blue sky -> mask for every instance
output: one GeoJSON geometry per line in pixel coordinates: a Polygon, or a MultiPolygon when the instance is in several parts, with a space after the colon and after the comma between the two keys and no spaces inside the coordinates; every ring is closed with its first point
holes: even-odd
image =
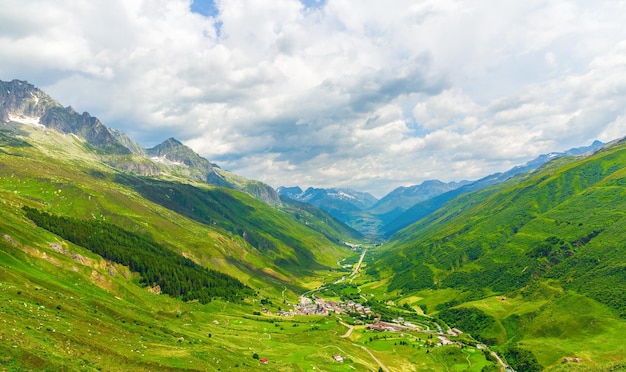
{"type": "Polygon", "coordinates": [[[195,13],[199,14],[203,16],[211,17],[215,17],[219,12],[213,0],[193,0],[190,6],[190,10],[195,13]]]}
{"type": "Polygon", "coordinates": [[[215,163],[238,174],[277,186],[349,187],[382,196],[397,186],[417,184],[430,178],[448,181],[478,178],[523,163],[540,154],[590,144],[595,138],[606,142],[626,134],[626,3],[611,1],[527,1],[397,0],[388,1],[306,0],[261,1],[257,0],[94,0],[77,3],[72,0],[5,0],[0,15],[0,80],[27,79],[64,104],[98,117],[107,125],[125,131],[146,148],[173,136],[215,163]]]}

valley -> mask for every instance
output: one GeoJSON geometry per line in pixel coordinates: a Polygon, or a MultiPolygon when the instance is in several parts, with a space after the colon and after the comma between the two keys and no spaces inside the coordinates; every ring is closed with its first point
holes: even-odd
{"type": "MultiPolygon", "coordinates": [[[[345,338],[347,328],[342,324],[354,324],[352,318],[345,315],[279,315],[281,311],[298,302],[301,293],[325,283],[334,283],[345,277],[354,280],[365,257],[361,252],[353,252],[341,242],[354,239],[335,233],[336,244],[316,230],[312,214],[300,209],[300,218],[306,218],[310,227],[286,220],[286,214],[239,192],[233,193],[220,189],[217,214],[199,214],[203,202],[195,201],[191,210],[182,201],[201,191],[203,200],[213,194],[202,185],[186,186],[176,195],[177,183],[161,190],[178,204],[159,205],[167,200],[142,195],[157,195],[141,179],[119,182],[115,172],[81,150],[82,143],[72,136],[64,136],[38,128],[22,127],[23,141],[6,132],[3,141],[1,187],[2,202],[0,227],[2,324],[0,328],[2,366],[8,369],[133,370],[338,370],[399,370],[398,366],[409,366],[405,359],[409,350],[423,348],[424,365],[438,366],[425,352],[425,343],[409,333],[382,338],[361,325],[345,338]],[[90,243],[65,234],[80,231],[87,220],[114,231],[117,237],[126,236],[124,247],[147,246],[156,242],[202,265],[227,273],[255,290],[239,298],[213,297],[207,301],[164,294],[164,284],[143,282],[144,276],[122,262],[106,259],[91,250],[90,243]],[[297,229],[288,246],[297,247],[298,241],[306,241],[307,249],[320,246],[312,255],[288,250],[256,230],[269,217],[268,226],[297,229]],[[50,220],[56,234],[34,217],[44,210],[48,212],[47,219],[70,215],[77,219],[50,220]],[[387,349],[395,342],[403,342],[404,349],[390,354],[387,349]],[[349,269],[337,266],[337,259],[353,263],[349,269]],[[250,221],[250,226],[242,216],[264,212],[250,221]],[[332,358],[336,354],[343,356],[341,364],[332,358]],[[46,146],[32,140],[44,137],[46,146]],[[314,260],[305,265],[297,260],[314,260]],[[243,209],[228,217],[235,208],[243,209]],[[49,141],[60,145],[49,148],[49,141]],[[61,222],[71,225],[63,229],[61,222]]],[[[478,353],[479,364],[489,363],[478,353]]]]}
{"type": "MultiPolygon", "coordinates": [[[[409,213],[394,233],[368,236],[319,207],[283,196],[267,185],[225,172],[173,138],[152,149],[143,149],[122,133],[111,131],[94,117],[65,108],[30,85],[13,81],[10,89],[20,94],[0,93],[6,120],[0,126],[0,367],[7,370],[115,370],[404,371],[612,371],[626,368],[626,354],[621,341],[626,330],[626,290],[624,232],[626,228],[626,142],[620,140],[574,155],[556,156],[534,168],[505,177],[490,177],[488,182],[444,185],[428,199],[406,208],[409,213]]],[[[348,198],[348,191],[308,190],[317,195],[348,198]]],[[[366,209],[377,203],[363,194],[366,209]]]]}

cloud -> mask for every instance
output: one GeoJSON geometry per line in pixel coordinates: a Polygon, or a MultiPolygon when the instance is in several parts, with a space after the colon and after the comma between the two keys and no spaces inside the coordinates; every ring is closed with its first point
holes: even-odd
{"type": "Polygon", "coordinates": [[[415,184],[434,177],[446,181],[477,178],[518,164],[545,152],[589,144],[594,139],[608,140],[625,135],[626,82],[622,74],[626,59],[625,5],[613,2],[540,1],[510,2],[420,1],[396,0],[392,2],[331,0],[327,1],[190,0],[30,1],[7,0],[0,18],[0,79],[25,79],[41,87],[63,104],[99,117],[105,124],[125,131],[147,148],[173,135],[215,163],[242,175],[278,185],[354,187],[381,196],[396,186],[415,184]]]}

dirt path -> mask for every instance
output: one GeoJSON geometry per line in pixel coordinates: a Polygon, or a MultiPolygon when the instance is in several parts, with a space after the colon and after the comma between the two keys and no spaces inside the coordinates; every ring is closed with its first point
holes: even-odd
{"type": "Polygon", "coordinates": [[[355,344],[352,345],[359,346],[370,355],[375,362],[379,365],[382,370],[386,372],[390,372],[388,368],[366,347],[361,345],[355,344]]]}
{"type": "Polygon", "coordinates": [[[344,335],[340,336],[342,338],[348,338],[351,334],[353,332],[354,326],[348,324],[342,321],[340,321],[340,325],[341,324],[344,326],[348,327],[348,329],[344,335]]]}

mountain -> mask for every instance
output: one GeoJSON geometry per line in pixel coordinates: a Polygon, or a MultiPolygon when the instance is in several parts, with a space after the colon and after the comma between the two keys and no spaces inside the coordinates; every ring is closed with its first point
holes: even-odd
{"type": "Polygon", "coordinates": [[[369,193],[360,192],[346,188],[316,188],[310,187],[303,191],[298,187],[278,187],[277,192],[292,199],[312,205],[324,210],[333,216],[343,221],[349,220],[350,213],[367,209],[376,203],[377,199],[369,193]]]}
{"type": "Polygon", "coordinates": [[[469,181],[465,181],[445,183],[438,180],[427,180],[418,185],[404,187],[399,187],[393,190],[368,209],[368,211],[375,215],[380,216],[383,221],[389,222],[398,216],[408,208],[422,201],[430,199],[441,194],[458,188],[469,183],[469,181]]]}
{"type": "Polygon", "coordinates": [[[38,125],[40,117],[44,115],[49,109],[62,107],[59,103],[55,101],[41,90],[24,81],[16,80],[9,82],[0,81],[0,120],[3,122],[14,121],[27,122],[34,125],[38,125]]]}
{"type": "Polygon", "coordinates": [[[139,144],[133,140],[123,131],[112,128],[108,128],[109,131],[114,138],[122,145],[128,149],[134,154],[142,156],[146,156],[146,150],[139,144]]]}
{"type": "Polygon", "coordinates": [[[65,108],[57,107],[51,107],[39,119],[40,124],[47,128],[54,129],[62,133],[76,135],[90,144],[99,151],[108,154],[117,154],[122,155],[129,154],[132,152],[116,140],[107,127],[104,126],[97,118],[93,117],[86,112],[80,114],[76,112],[70,107],[65,108]]]}
{"type": "Polygon", "coordinates": [[[3,122],[13,121],[51,128],[65,134],[71,134],[79,136],[99,151],[115,154],[130,154],[130,150],[118,142],[107,128],[96,118],[91,116],[87,113],[79,114],[70,107],[63,107],[42,91],[27,82],[16,80],[9,82],[0,81],[0,117],[3,122]]]}
{"type": "Polygon", "coordinates": [[[86,112],[79,114],[71,107],[63,107],[41,90],[24,81],[14,80],[10,82],[0,81],[0,118],[4,123],[17,122],[55,130],[63,134],[74,135],[83,140],[100,155],[102,161],[120,170],[146,176],[167,175],[193,179],[246,192],[270,204],[280,203],[280,199],[273,188],[258,181],[248,180],[225,171],[216,172],[214,165],[174,138],[167,139],[162,143],[150,149],[144,149],[123,132],[103,125],[100,120],[86,112]]]}
{"type": "Polygon", "coordinates": [[[276,190],[279,195],[284,196],[293,200],[298,200],[299,197],[303,194],[303,190],[298,186],[290,187],[281,186],[276,189],[276,190]]]}
{"type": "Polygon", "coordinates": [[[303,223],[309,227],[325,235],[330,240],[332,240],[339,244],[344,244],[346,239],[353,241],[364,241],[364,235],[350,227],[321,209],[306,203],[297,201],[285,196],[281,196],[281,209],[292,215],[297,220],[303,223]],[[344,241],[336,240],[340,237],[344,238],[344,241]]]}
{"type": "Polygon", "coordinates": [[[420,306],[449,324],[454,324],[488,344],[499,345],[503,355],[509,359],[516,370],[540,370],[542,366],[555,368],[570,354],[585,354],[583,363],[592,370],[603,370],[610,360],[622,360],[626,355],[617,341],[618,333],[626,331],[626,281],[624,260],[626,249],[621,243],[626,226],[624,215],[626,188],[626,142],[620,141],[583,157],[556,157],[537,170],[479,190],[462,194],[426,217],[400,231],[389,240],[368,272],[374,280],[386,279],[386,292],[396,292],[415,306],[420,306]]]}
{"type": "Polygon", "coordinates": [[[381,228],[382,234],[388,237],[403,228],[434,212],[451,200],[466,193],[479,190],[505,181],[517,175],[536,170],[548,162],[561,157],[570,156],[575,156],[588,154],[602,147],[603,143],[599,141],[594,141],[591,145],[572,149],[562,152],[555,152],[541,155],[523,165],[514,167],[506,172],[496,173],[487,176],[471,183],[467,183],[462,186],[436,196],[418,203],[409,208],[401,214],[381,228]]]}
{"type": "MultiPolygon", "coordinates": [[[[174,138],[169,138],[160,144],[152,148],[146,149],[142,149],[143,153],[153,161],[170,170],[178,174],[181,174],[189,178],[221,186],[229,187],[237,189],[216,173],[215,168],[217,168],[206,159],[200,156],[191,149],[174,138]]],[[[277,198],[265,201],[271,202],[275,202],[277,198]]]]}
{"type": "Polygon", "coordinates": [[[352,228],[371,237],[377,236],[381,227],[400,215],[409,207],[420,201],[428,199],[447,191],[457,188],[467,182],[463,181],[459,183],[453,182],[449,183],[433,180],[423,182],[422,184],[408,187],[400,187],[392,191],[382,199],[378,200],[370,194],[357,192],[353,190],[332,188],[327,189],[310,187],[305,192],[299,187],[278,187],[277,192],[282,196],[318,207],[345,223],[352,228]]]}

